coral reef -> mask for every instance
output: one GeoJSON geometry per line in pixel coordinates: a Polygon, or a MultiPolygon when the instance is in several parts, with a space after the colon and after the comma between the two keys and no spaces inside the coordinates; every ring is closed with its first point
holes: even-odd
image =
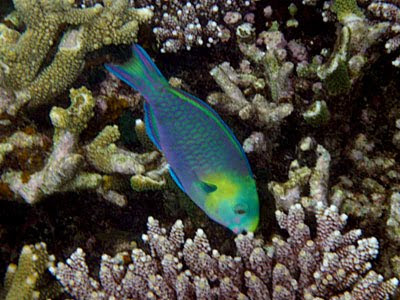
{"type": "Polygon", "coordinates": [[[205,1],[201,0],[183,1],[174,0],[166,2],[157,0],[140,0],[138,1],[132,1],[136,7],[151,7],[155,17],[152,20],[153,32],[157,40],[161,52],[176,52],[182,49],[190,50],[192,47],[205,45],[209,47],[218,43],[228,41],[234,33],[234,28],[242,23],[242,20],[254,20],[254,14],[250,13],[254,8],[255,0],[225,1],[205,1]]]}
{"type": "Polygon", "coordinates": [[[144,165],[148,164],[155,160],[158,156],[158,152],[154,152],[147,154],[136,154],[119,148],[113,143],[121,137],[117,125],[112,126],[106,126],[90,144],[86,146],[86,150],[88,162],[101,172],[109,174],[115,173],[124,174],[142,174],[145,170],[144,165]]]}
{"type": "MultiPolygon", "coordinates": [[[[390,22],[389,29],[391,37],[387,40],[385,44],[385,48],[387,53],[391,53],[397,50],[400,46],[400,10],[398,2],[394,2],[374,1],[369,1],[370,3],[368,7],[368,10],[379,19],[390,22]]],[[[400,56],[399,56],[392,61],[393,66],[400,67],[400,56]]],[[[386,24],[388,22],[381,22],[386,24]]]]}
{"type": "Polygon", "coordinates": [[[320,56],[314,56],[311,62],[304,61],[297,66],[297,73],[303,77],[316,77],[321,80],[323,89],[317,92],[322,93],[329,97],[347,94],[364,73],[363,70],[372,63],[379,57],[378,53],[371,51],[372,47],[377,44],[384,35],[388,29],[388,24],[384,22],[374,23],[367,19],[355,1],[345,0],[341,1],[331,1],[324,5],[324,21],[333,21],[335,14],[341,25],[340,30],[337,31],[336,37],[335,46],[330,53],[322,51],[320,56]],[[325,62],[323,56],[328,56],[325,62]]]}
{"type": "Polygon", "coordinates": [[[1,180],[8,185],[11,190],[22,198],[28,203],[32,204],[38,202],[45,196],[58,192],[88,190],[96,190],[107,199],[121,206],[127,202],[125,196],[119,194],[112,188],[118,188],[120,184],[117,179],[113,179],[112,174],[119,174],[132,175],[144,173],[146,165],[155,161],[160,155],[155,151],[143,154],[138,154],[118,148],[114,143],[119,137],[118,126],[108,126],[90,143],[83,149],[81,149],[79,137],[94,113],[95,100],[90,91],[83,87],[77,90],[70,89],[71,106],[66,109],[54,106],[50,113],[50,118],[55,128],[53,138],[53,149],[43,169],[32,174],[25,174],[20,171],[7,171],[1,176],[1,180]],[[85,162],[100,173],[102,174],[85,169],[85,162]]]}
{"type": "Polygon", "coordinates": [[[340,192],[343,211],[352,216],[358,217],[363,219],[362,223],[374,220],[377,222],[383,218],[387,226],[388,237],[395,241],[399,242],[399,231],[398,222],[399,218],[397,209],[398,203],[397,195],[400,190],[399,182],[400,174],[396,160],[396,153],[387,150],[381,151],[374,151],[376,146],[374,141],[368,139],[365,134],[359,134],[354,141],[349,147],[347,154],[358,173],[358,177],[343,176],[333,188],[339,194],[340,192]],[[355,184],[360,187],[355,189],[355,184]]]}
{"type": "Polygon", "coordinates": [[[43,134],[29,134],[23,131],[17,131],[9,137],[7,137],[4,141],[0,143],[0,166],[1,166],[7,154],[17,150],[20,151],[23,149],[29,149],[35,147],[44,147],[46,138],[43,134]]]}
{"type": "Polygon", "coordinates": [[[14,0],[15,10],[8,19],[15,28],[26,26],[25,31],[21,32],[2,23],[0,25],[0,36],[2,42],[0,48],[0,78],[3,100],[0,105],[0,113],[7,113],[14,116],[25,105],[29,103],[31,107],[48,103],[55,97],[67,89],[76,79],[81,72],[85,62],[85,57],[87,53],[101,48],[106,45],[117,44],[129,44],[136,40],[139,24],[148,20],[152,15],[151,10],[129,8],[128,0],[104,1],[104,6],[99,4],[88,8],[75,8],[72,1],[36,1],[14,0]],[[57,53],[53,55],[53,46],[58,44],[57,53]],[[51,62],[44,66],[49,57],[53,57],[51,62]],[[64,31],[59,43],[60,31],[64,31]]]}
{"type": "Polygon", "coordinates": [[[207,101],[219,111],[227,115],[238,116],[243,123],[252,121],[259,135],[268,136],[268,139],[257,139],[258,147],[249,147],[249,143],[253,143],[251,135],[246,141],[246,152],[269,152],[270,148],[267,144],[272,143],[279,135],[281,125],[287,117],[291,115],[294,109],[293,103],[294,97],[294,83],[293,78],[294,64],[288,60],[286,48],[287,43],[282,32],[271,26],[271,30],[262,32],[256,37],[254,26],[250,23],[244,23],[237,27],[238,43],[239,48],[245,58],[240,61],[239,68],[235,70],[227,60],[211,69],[210,74],[223,92],[212,92],[207,97],[207,101]],[[258,47],[260,44],[266,45],[265,51],[258,47]]]}
{"type": "Polygon", "coordinates": [[[399,251],[399,200],[398,169],[394,154],[387,151],[376,151],[371,155],[375,146],[373,142],[367,140],[365,135],[360,134],[347,151],[351,161],[346,163],[354,169],[354,174],[348,171],[343,175],[336,178],[330,179],[332,158],[327,150],[320,145],[315,146],[315,141],[309,137],[303,139],[298,146],[299,150],[298,158],[290,164],[288,180],[284,182],[269,181],[268,187],[274,198],[276,206],[286,211],[295,203],[301,203],[308,211],[314,211],[318,202],[328,205],[332,204],[338,207],[352,218],[357,219],[359,224],[364,228],[376,227],[387,244],[381,253],[382,260],[389,264],[389,259],[399,251]],[[302,166],[303,162],[308,160],[314,148],[316,153],[315,167],[302,166]]]}
{"type": "MultiPolygon", "coordinates": [[[[360,218],[360,222],[365,226],[371,223],[381,223],[383,217],[384,226],[389,238],[398,244],[399,240],[399,186],[397,182],[400,174],[395,160],[391,153],[381,153],[373,158],[369,155],[374,147],[374,143],[368,141],[365,135],[360,134],[354,142],[353,146],[348,153],[358,173],[356,177],[340,176],[329,191],[329,174],[331,159],[329,152],[320,145],[316,145],[316,161],[314,167],[301,166],[298,160],[294,160],[290,165],[287,181],[280,183],[273,181],[269,182],[268,187],[273,196],[277,207],[286,211],[293,204],[300,203],[309,210],[314,210],[317,202],[321,202],[326,205],[333,204],[352,217],[360,218]],[[303,195],[303,191],[309,189],[311,197],[303,195]],[[384,186],[390,182],[389,188],[384,186]]],[[[309,136],[301,141],[299,147],[300,151],[308,151],[312,149],[312,140],[309,136]]]]}
{"type": "MultiPolygon", "coordinates": [[[[293,110],[293,106],[289,103],[278,104],[275,102],[268,102],[262,94],[256,94],[249,102],[239,87],[250,87],[253,83],[256,90],[262,91],[266,84],[264,79],[256,77],[248,72],[244,74],[239,74],[230,66],[228,62],[225,62],[220,65],[212,69],[210,73],[224,92],[225,93],[213,93],[208,96],[207,100],[210,104],[215,105],[220,109],[231,114],[237,114],[244,120],[254,119],[262,126],[273,126],[289,115],[293,110]]],[[[280,100],[275,97],[275,101],[280,100]]],[[[285,80],[281,78],[277,80],[285,80]]]]}
{"type": "MultiPolygon", "coordinates": [[[[315,210],[317,203],[323,203],[323,205],[327,205],[331,203],[337,205],[342,203],[337,203],[336,198],[332,199],[328,199],[328,185],[330,164],[331,158],[329,153],[322,145],[317,145],[316,150],[317,159],[314,168],[305,167],[301,167],[298,160],[294,160],[290,165],[288,177],[288,181],[281,183],[273,181],[269,182],[268,187],[274,198],[277,207],[286,211],[293,205],[297,203],[301,203],[306,208],[310,210],[315,210]],[[302,196],[304,188],[308,184],[309,186],[310,196],[302,196]]],[[[310,138],[306,138],[301,141],[299,148],[305,151],[311,150],[304,144],[308,144],[310,138]]]]}
{"type": "Polygon", "coordinates": [[[4,288],[0,292],[0,299],[13,300],[49,299],[49,297],[54,297],[62,293],[62,289],[57,283],[46,278],[47,269],[55,258],[54,256],[48,254],[45,243],[37,243],[37,244],[24,246],[19,257],[18,265],[13,264],[9,264],[4,281],[4,288]]]}
{"type": "MultiPolygon", "coordinates": [[[[5,271],[7,261],[16,261],[21,246],[44,240],[60,260],[79,247],[66,262],[50,267],[66,290],[76,299],[140,297],[151,299],[168,298],[278,299],[388,299],[393,295],[400,275],[400,172],[398,161],[400,138],[399,69],[394,67],[399,65],[399,1],[356,0],[232,1],[93,0],[57,1],[9,0],[0,3],[0,198],[13,201],[0,201],[0,277],[5,271]],[[176,186],[168,175],[168,164],[148,139],[144,127],[141,96],[98,67],[111,60],[121,62],[127,58],[130,48],[110,45],[128,44],[138,39],[174,85],[208,101],[230,126],[248,155],[257,183],[263,217],[256,235],[237,236],[235,248],[230,234],[211,222],[176,186]],[[149,222],[143,245],[133,248],[129,241],[137,238],[148,215],[155,216],[149,222]],[[103,253],[118,253],[113,257],[103,255],[98,269],[94,262],[103,253]],[[168,233],[156,220],[165,225],[179,219],[168,233]],[[193,239],[187,239],[199,228],[193,239]],[[93,274],[99,269],[99,279],[93,274]]],[[[0,298],[17,299],[50,297],[56,280],[44,270],[51,258],[39,244],[22,248],[19,267],[10,266],[0,298]],[[36,271],[24,271],[24,265],[36,256],[41,265],[36,271]]]]}
{"type": "Polygon", "coordinates": [[[339,214],[336,206],[326,207],[318,201],[315,215],[317,224],[316,237],[312,240],[309,226],[304,223],[305,217],[304,211],[300,204],[290,206],[288,214],[277,210],[276,217],[280,227],[288,232],[289,236],[286,240],[277,236],[272,239],[272,244],[266,243],[261,239],[255,238],[253,234],[239,235],[235,240],[238,256],[234,257],[222,254],[212,249],[206,235],[202,229],[198,229],[194,239],[185,239],[182,221],[178,220],[171,228],[169,235],[152,216],[147,222],[148,232],[141,237],[150,246],[150,255],[137,247],[129,252],[119,253],[113,257],[102,255],[99,276],[100,282],[90,277],[83,250],[79,248],[71,255],[66,264],[62,263],[50,267],[50,271],[56,276],[66,291],[77,299],[108,299],[112,297],[119,299],[135,298],[140,299],[326,299],[386,299],[395,292],[399,281],[395,278],[384,281],[382,276],[372,270],[371,261],[377,256],[379,246],[376,238],[361,238],[361,230],[352,230],[346,233],[341,232],[346,224],[347,216],[339,214]]]}

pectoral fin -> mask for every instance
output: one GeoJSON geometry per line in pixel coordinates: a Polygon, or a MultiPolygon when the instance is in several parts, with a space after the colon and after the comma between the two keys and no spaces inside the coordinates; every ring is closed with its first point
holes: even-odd
{"type": "Polygon", "coordinates": [[[208,194],[216,191],[217,190],[217,186],[213,184],[202,181],[200,181],[197,183],[200,188],[205,192],[208,194]]]}

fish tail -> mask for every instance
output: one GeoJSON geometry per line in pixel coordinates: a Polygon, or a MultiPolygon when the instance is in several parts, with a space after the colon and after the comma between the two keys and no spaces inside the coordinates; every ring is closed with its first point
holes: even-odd
{"type": "Polygon", "coordinates": [[[156,88],[168,84],[168,82],[143,48],[136,44],[132,44],[132,50],[133,54],[132,58],[125,63],[121,65],[106,64],[105,67],[107,70],[139,92],[144,96],[156,88]]]}

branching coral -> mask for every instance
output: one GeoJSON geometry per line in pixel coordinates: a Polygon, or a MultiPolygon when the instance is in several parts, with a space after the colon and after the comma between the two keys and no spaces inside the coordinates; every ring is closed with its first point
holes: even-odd
{"type": "MultiPolygon", "coordinates": [[[[318,202],[328,206],[328,191],[329,169],[331,158],[329,153],[323,146],[318,145],[316,149],[317,158],[316,163],[314,168],[304,167],[300,167],[299,161],[295,160],[291,163],[288,177],[289,177],[288,181],[281,183],[271,181],[268,186],[271,193],[273,194],[275,201],[277,207],[287,211],[290,206],[300,202],[306,209],[314,210],[318,202]],[[302,196],[302,191],[307,184],[309,184],[310,192],[310,196],[302,196]]],[[[309,143],[305,138],[301,143],[309,143]]],[[[337,203],[332,199],[330,200],[334,203],[337,203]]],[[[300,145],[301,149],[305,145],[300,145]]]]}
{"type": "Polygon", "coordinates": [[[45,274],[49,266],[54,259],[54,256],[48,254],[45,243],[38,243],[34,245],[25,245],[22,249],[21,253],[19,257],[18,265],[13,264],[9,264],[4,281],[4,289],[0,291],[0,299],[11,300],[47,299],[50,297],[54,297],[62,292],[61,288],[56,282],[50,281],[47,277],[47,283],[45,274]]]}
{"type": "Polygon", "coordinates": [[[169,234],[160,226],[158,221],[150,217],[148,221],[148,231],[142,238],[150,246],[150,255],[140,249],[135,249],[130,253],[119,253],[113,257],[103,254],[99,274],[100,282],[90,277],[83,250],[78,248],[65,263],[60,263],[50,268],[67,292],[77,299],[108,299],[112,297],[119,299],[135,298],[140,299],[271,299],[386,299],[395,292],[399,281],[395,278],[385,281],[382,276],[371,270],[371,261],[378,253],[378,242],[376,238],[361,238],[361,230],[352,230],[346,233],[341,232],[346,224],[347,216],[339,214],[335,205],[327,208],[320,201],[316,206],[315,214],[317,225],[315,239],[311,238],[310,229],[304,222],[305,216],[301,205],[297,204],[290,207],[288,214],[277,210],[276,217],[280,227],[288,232],[289,238],[274,237],[271,244],[265,244],[263,240],[255,238],[253,234],[239,235],[235,240],[238,256],[234,257],[222,254],[212,248],[203,230],[198,229],[194,239],[184,239],[183,223],[179,220],[173,225],[169,234]]]}
{"type": "Polygon", "coordinates": [[[145,165],[155,160],[158,156],[158,152],[154,152],[140,155],[119,148],[113,143],[121,137],[117,125],[112,126],[106,126],[99,134],[86,148],[88,161],[97,169],[102,172],[109,174],[113,173],[128,174],[142,174],[145,170],[144,165],[145,165]]]}
{"type": "Polygon", "coordinates": [[[359,134],[353,142],[348,146],[347,155],[352,162],[359,176],[342,176],[339,181],[333,188],[337,194],[341,194],[342,209],[351,216],[362,218],[362,222],[367,224],[372,221],[377,222],[382,222],[383,217],[386,224],[386,228],[389,238],[397,242],[400,240],[399,229],[399,218],[397,209],[399,204],[398,195],[400,188],[399,182],[400,174],[396,158],[396,153],[388,150],[377,151],[375,142],[368,139],[365,134],[359,134]]]}
{"type": "Polygon", "coordinates": [[[90,171],[90,165],[98,171],[111,175],[117,173],[131,175],[144,173],[146,164],[154,162],[159,156],[157,152],[152,152],[139,155],[119,148],[114,143],[119,137],[118,126],[108,126],[86,147],[86,151],[82,151],[79,136],[93,115],[93,109],[95,105],[95,100],[90,91],[83,87],[78,90],[71,89],[71,106],[66,109],[54,106],[50,113],[50,117],[54,127],[53,149],[43,169],[27,176],[21,171],[9,171],[4,173],[1,178],[3,182],[7,183],[12,191],[21,197],[27,202],[32,204],[37,202],[45,196],[58,192],[84,190],[82,189],[96,190],[106,198],[120,205],[126,203],[125,197],[111,190],[120,185],[112,177],[90,171]]]}
{"type": "Polygon", "coordinates": [[[242,120],[248,120],[255,117],[255,121],[262,126],[270,127],[278,123],[283,119],[289,115],[293,111],[293,106],[289,103],[284,103],[280,104],[273,101],[269,102],[262,94],[255,94],[249,102],[239,87],[240,86],[250,88],[253,83],[255,88],[261,92],[265,86],[265,82],[263,78],[258,79],[251,74],[238,74],[226,61],[224,63],[212,69],[210,73],[224,92],[225,93],[213,93],[208,96],[207,100],[208,102],[221,108],[221,110],[226,111],[231,114],[238,114],[242,120]]]}
{"type": "Polygon", "coordinates": [[[284,119],[292,113],[294,108],[292,102],[294,94],[292,77],[294,64],[286,60],[286,52],[285,48],[287,44],[282,33],[278,30],[264,31],[260,33],[256,41],[255,28],[249,23],[245,23],[237,27],[239,47],[245,57],[240,63],[240,67],[236,70],[227,62],[218,65],[209,72],[223,92],[213,92],[207,96],[207,101],[221,112],[231,115],[238,115],[241,120],[246,121],[251,120],[257,128],[264,131],[255,133],[246,140],[246,152],[264,151],[268,148],[266,139],[260,136],[268,136],[271,142],[279,134],[279,128],[284,119]],[[264,51],[257,47],[256,43],[265,43],[269,47],[264,51]]]}
{"type": "MultiPolygon", "coordinates": [[[[129,43],[136,38],[138,24],[151,15],[148,9],[136,10],[131,7],[153,3],[154,30],[159,46],[145,40],[146,45],[166,52],[221,42],[234,32],[242,58],[225,55],[237,53],[220,46],[222,56],[210,73],[222,92],[211,93],[207,100],[220,112],[238,116],[242,122],[232,125],[240,138],[252,132],[244,143],[245,152],[252,153],[251,161],[259,184],[266,181],[264,172],[271,172],[273,179],[268,185],[277,209],[276,218],[281,229],[288,232],[288,238],[275,236],[267,243],[250,234],[236,238],[237,257],[224,255],[213,249],[201,229],[193,239],[184,239],[182,222],[177,221],[169,234],[150,218],[144,240],[149,246],[150,252],[138,249],[111,257],[103,255],[98,279],[90,278],[83,250],[77,250],[66,263],[51,268],[67,291],[77,299],[130,298],[232,299],[384,299],[395,293],[397,279],[385,280],[371,268],[371,262],[378,254],[378,241],[374,238],[361,238],[361,230],[342,231],[347,220],[332,203],[363,226],[378,218],[382,219],[377,230],[382,247],[380,260],[388,255],[386,234],[390,241],[399,242],[399,174],[395,152],[375,146],[368,134],[357,136],[346,149],[329,143],[329,138],[340,140],[342,132],[326,125],[327,134],[319,128],[329,123],[346,120],[346,138],[353,135],[351,122],[358,118],[350,111],[337,109],[373,103],[366,99],[355,99],[357,83],[380,54],[378,41],[389,34],[388,51],[395,51],[398,45],[398,5],[364,1],[360,6],[353,0],[319,1],[305,0],[304,4],[319,4],[299,16],[293,3],[289,8],[290,20],[286,20],[282,5],[275,1],[260,13],[244,15],[253,1],[226,1],[214,9],[215,1],[136,1],[127,7],[128,1],[16,1],[16,10],[0,28],[0,112],[15,114],[26,104],[32,106],[49,103],[54,96],[67,89],[81,72],[87,53],[110,44],[129,43]],[[309,34],[303,22],[315,17],[314,9],[323,11],[323,17],[329,24],[330,36],[317,33],[309,34]],[[288,180],[281,183],[283,165],[281,158],[291,159],[288,180]],[[288,152],[273,157],[273,164],[264,154],[281,146],[288,152]],[[324,147],[307,137],[296,147],[294,141],[305,132],[312,133],[324,147]],[[346,176],[336,177],[342,163],[353,167],[346,176]],[[32,45],[28,56],[22,52],[29,40],[32,45]],[[28,9],[22,3],[33,6],[30,16],[22,13],[28,9]],[[259,161],[269,165],[267,171],[257,165],[259,161]],[[42,22],[30,22],[40,13],[42,22]],[[306,216],[315,217],[316,222],[307,222],[306,216]],[[44,39],[50,41],[50,45],[35,42],[44,39]],[[329,186],[331,164],[334,173],[329,186]],[[87,3],[78,8],[71,3],[87,3]],[[41,32],[51,24],[51,30],[41,32]]],[[[35,203],[52,193],[88,189],[121,206],[126,203],[126,192],[130,185],[136,191],[167,188],[167,162],[151,147],[145,155],[128,151],[119,140],[124,134],[123,126],[114,126],[122,111],[134,107],[133,122],[141,113],[137,108],[141,98],[127,96],[132,91],[115,84],[112,97],[104,93],[94,98],[85,88],[71,92],[71,104],[68,108],[54,107],[49,116],[54,127],[53,146],[42,169],[29,172],[8,164],[7,159],[20,149],[40,148],[49,133],[26,135],[22,130],[1,139],[0,159],[5,167],[0,184],[9,188],[28,203],[35,203]],[[94,110],[98,113],[89,125],[94,110]]],[[[136,136],[131,149],[147,144],[143,121],[137,120],[135,128],[136,136]]],[[[173,190],[163,191],[163,203],[179,202],[173,190]]],[[[399,133],[393,137],[393,144],[400,148],[399,133]]],[[[377,270],[386,275],[391,272],[378,265],[377,270]]],[[[394,273],[400,257],[392,258],[394,273]]],[[[95,78],[91,83],[96,93],[99,86],[95,78]]],[[[301,13],[300,1],[294,1],[301,13]]],[[[261,188],[260,196],[264,197],[266,191],[261,188]]],[[[202,81],[208,88],[211,82],[202,81]]],[[[128,130],[134,132],[132,122],[128,130]]],[[[203,86],[194,84],[193,89],[203,86]]]]}
{"type": "Polygon", "coordinates": [[[325,21],[331,21],[335,20],[335,15],[341,24],[340,30],[337,31],[335,46],[332,50],[326,62],[323,62],[322,56],[315,56],[311,63],[305,61],[297,66],[297,73],[302,77],[316,76],[322,81],[324,92],[328,97],[347,94],[351,88],[364,74],[363,70],[372,63],[379,57],[378,53],[371,51],[372,46],[378,43],[381,37],[385,34],[388,29],[389,24],[386,22],[374,23],[367,19],[357,4],[355,0],[339,0],[325,2],[323,15],[325,21]]]}
{"type": "Polygon", "coordinates": [[[354,219],[364,228],[378,228],[385,245],[381,252],[381,261],[385,262],[386,267],[381,266],[381,270],[391,273],[395,268],[386,268],[391,258],[398,252],[399,242],[399,195],[400,187],[398,183],[400,176],[394,153],[387,150],[374,150],[376,144],[366,139],[366,135],[359,135],[349,146],[345,152],[351,160],[346,162],[347,167],[345,174],[341,176],[336,176],[329,180],[331,159],[329,152],[320,145],[316,145],[316,161],[314,167],[302,166],[305,161],[309,160],[314,161],[314,157],[309,151],[314,148],[315,141],[310,138],[303,139],[299,145],[298,159],[292,162],[289,171],[289,179],[285,182],[280,183],[272,181],[268,186],[274,197],[276,206],[286,211],[295,203],[300,203],[308,210],[315,211],[317,201],[328,204],[333,204],[354,219]]]}
{"type": "Polygon", "coordinates": [[[252,14],[244,14],[254,9],[254,0],[224,1],[206,1],[202,0],[180,1],[175,0],[166,2],[157,0],[141,0],[139,1],[131,1],[137,6],[150,6],[154,12],[153,25],[153,31],[159,44],[161,52],[176,52],[182,49],[190,50],[194,46],[206,45],[209,47],[220,42],[226,42],[234,33],[233,28],[243,22],[242,19],[255,18],[252,14]]]}
{"type": "Polygon", "coordinates": [[[84,160],[81,154],[76,153],[78,146],[78,138],[82,130],[86,128],[87,123],[93,115],[94,100],[90,92],[84,88],[78,90],[71,90],[71,98],[72,104],[67,110],[59,107],[54,107],[49,115],[55,128],[53,140],[54,143],[52,152],[44,168],[40,171],[30,175],[27,183],[21,171],[10,171],[2,175],[2,181],[8,183],[11,189],[15,194],[19,194],[27,203],[34,203],[41,199],[44,195],[48,195],[58,191],[72,190],[79,187],[84,188],[90,188],[94,189],[101,184],[101,176],[96,174],[84,173],[78,175],[78,171],[84,160]]]}
{"type": "MultiPolygon", "coordinates": [[[[321,202],[325,204],[333,204],[339,207],[350,216],[361,218],[360,222],[365,226],[371,223],[381,223],[385,228],[389,238],[397,242],[399,241],[399,223],[400,218],[398,212],[400,187],[397,182],[400,177],[395,159],[390,152],[377,153],[373,156],[374,143],[368,141],[365,135],[359,135],[348,152],[349,158],[354,162],[354,167],[357,171],[357,176],[340,176],[333,187],[329,190],[329,172],[331,160],[329,152],[319,144],[316,148],[317,159],[314,167],[301,166],[298,160],[294,160],[290,166],[288,180],[282,183],[271,181],[268,186],[274,197],[276,206],[286,211],[294,203],[300,203],[309,210],[314,210],[317,202],[321,202]],[[304,196],[303,193],[308,188],[311,196],[304,196]]],[[[306,146],[309,142],[305,138],[298,147],[303,151],[309,150],[306,146]]]]}
{"type": "MultiPolygon", "coordinates": [[[[385,48],[387,53],[391,53],[397,50],[400,46],[400,8],[398,2],[393,2],[387,1],[389,2],[377,1],[371,1],[370,5],[368,6],[368,10],[377,17],[384,20],[390,22],[390,32],[393,37],[389,38],[385,44],[385,48]]],[[[391,62],[394,66],[399,67],[400,65],[400,56],[391,62]]]]}
{"type": "Polygon", "coordinates": [[[19,109],[28,103],[32,106],[48,103],[51,99],[67,89],[75,80],[80,73],[85,62],[85,55],[106,45],[115,44],[129,44],[136,40],[137,33],[139,24],[149,19],[153,15],[149,9],[137,9],[129,8],[128,0],[104,1],[104,6],[98,5],[88,8],[74,8],[73,1],[36,1],[14,0],[15,10],[13,14],[13,19],[26,26],[25,32],[21,33],[14,29],[8,27],[4,24],[0,24],[0,38],[2,42],[0,48],[0,71],[1,85],[7,100],[0,103],[0,113],[6,112],[11,115],[15,115],[19,109]],[[58,43],[59,33],[65,30],[53,59],[49,64],[45,66],[45,62],[52,54],[52,46],[58,43]]]}
{"type": "Polygon", "coordinates": [[[17,131],[9,137],[4,141],[0,143],[0,167],[4,160],[6,155],[14,151],[23,149],[27,149],[35,147],[43,147],[45,143],[45,136],[40,134],[28,134],[22,131],[17,131]]]}

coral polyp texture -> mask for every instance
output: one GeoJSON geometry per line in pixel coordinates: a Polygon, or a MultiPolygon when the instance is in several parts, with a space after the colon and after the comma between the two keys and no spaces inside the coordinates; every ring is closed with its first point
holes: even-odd
{"type": "MultiPolygon", "coordinates": [[[[236,35],[236,27],[246,22],[255,22],[255,16],[254,14],[256,1],[252,0],[237,0],[219,1],[213,0],[209,1],[199,0],[185,1],[175,0],[171,1],[153,0],[142,0],[136,1],[130,0],[130,7],[142,8],[145,7],[151,9],[154,15],[151,21],[152,31],[157,41],[157,46],[161,53],[173,52],[177,52],[181,50],[191,50],[192,48],[204,46],[209,47],[234,39],[236,35]]],[[[76,1],[76,5],[83,7],[92,7],[104,1],[99,0],[95,1],[88,1],[83,0],[76,1]]]]}
{"type": "MultiPolygon", "coordinates": [[[[44,166],[40,171],[28,174],[17,170],[9,170],[1,175],[2,182],[6,183],[14,194],[16,198],[20,197],[28,203],[33,204],[54,193],[68,191],[91,190],[96,191],[105,198],[121,206],[126,204],[126,197],[114,190],[124,185],[114,174],[129,175],[138,175],[145,172],[145,166],[156,161],[159,157],[158,152],[154,151],[142,154],[138,154],[119,148],[114,144],[121,137],[117,126],[106,126],[92,142],[82,148],[80,144],[80,134],[87,126],[94,113],[95,99],[90,91],[84,87],[70,90],[71,105],[66,109],[59,107],[53,107],[50,113],[50,118],[54,127],[53,148],[44,166]]],[[[13,146],[11,136],[5,145],[13,146]]]]}
{"type": "MultiPolygon", "coordinates": [[[[382,21],[390,22],[389,31],[391,37],[387,40],[385,44],[385,48],[387,53],[391,53],[399,49],[400,45],[400,7],[398,2],[394,1],[393,2],[387,1],[371,1],[367,9],[375,16],[382,21]]],[[[400,56],[398,56],[392,62],[393,66],[400,67],[400,56]]]]}
{"type": "Polygon", "coordinates": [[[11,300],[21,300],[44,299],[57,296],[62,293],[62,289],[56,282],[49,280],[49,275],[47,270],[51,263],[56,258],[53,256],[48,254],[46,243],[38,243],[34,245],[26,245],[22,248],[17,265],[13,264],[10,264],[7,269],[4,281],[4,288],[0,292],[0,299],[11,300]]]}
{"type": "Polygon", "coordinates": [[[138,1],[132,1],[135,6],[141,6],[150,7],[154,13],[154,17],[152,21],[153,27],[153,32],[157,40],[161,52],[176,52],[182,49],[190,50],[196,46],[211,46],[221,42],[225,42],[235,35],[235,28],[246,20],[254,20],[255,0],[218,1],[214,0],[210,1],[197,0],[191,1],[183,1],[175,0],[171,1],[149,0],[140,0],[138,1]]]}
{"type": "Polygon", "coordinates": [[[0,104],[0,113],[7,113],[14,116],[24,106],[28,104],[32,107],[48,103],[56,96],[65,91],[77,78],[85,64],[85,58],[86,54],[107,45],[116,44],[129,44],[136,40],[139,24],[144,22],[151,18],[152,12],[146,8],[138,9],[130,8],[127,0],[107,1],[89,8],[75,8],[73,1],[36,1],[14,0],[15,10],[5,19],[9,22],[0,23],[0,87],[3,100],[0,104]],[[25,28],[24,32],[17,31],[21,27],[25,28]],[[55,55],[53,48],[58,44],[55,55]]]}
{"type": "Polygon", "coordinates": [[[113,257],[102,255],[98,281],[90,276],[83,249],[78,248],[65,263],[50,267],[50,271],[54,274],[67,292],[77,299],[242,299],[364,299],[388,299],[397,290],[398,280],[394,278],[385,281],[381,275],[372,270],[372,262],[379,253],[379,244],[376,238],[362,238],[362,231],[357,229],[343,232],[347,219],[346,215],[338,213],[336,206],[325,207],[320,201],[315,208],[316,232],[312,233],[305,221],[305,212],[300,204],[291,205],[287,214],[281,211],[276,211],[276,218],[280,227],[289,234],[287,239],[275,235],[271,243],[255,237],[252,233],[236,236],[235,241],[237,252],[236,256],[220,254],[218,250],[213,249],[203,229],[198,229],[193,239],[185,239],[183,223],[179,220],[172,226],[170,232],[160,226],[159,221],[149,216],[147,225],[148,231],[142,238],[149,248],[149,253],[137,248],[129,252],[119,253],[113,257]]]}

